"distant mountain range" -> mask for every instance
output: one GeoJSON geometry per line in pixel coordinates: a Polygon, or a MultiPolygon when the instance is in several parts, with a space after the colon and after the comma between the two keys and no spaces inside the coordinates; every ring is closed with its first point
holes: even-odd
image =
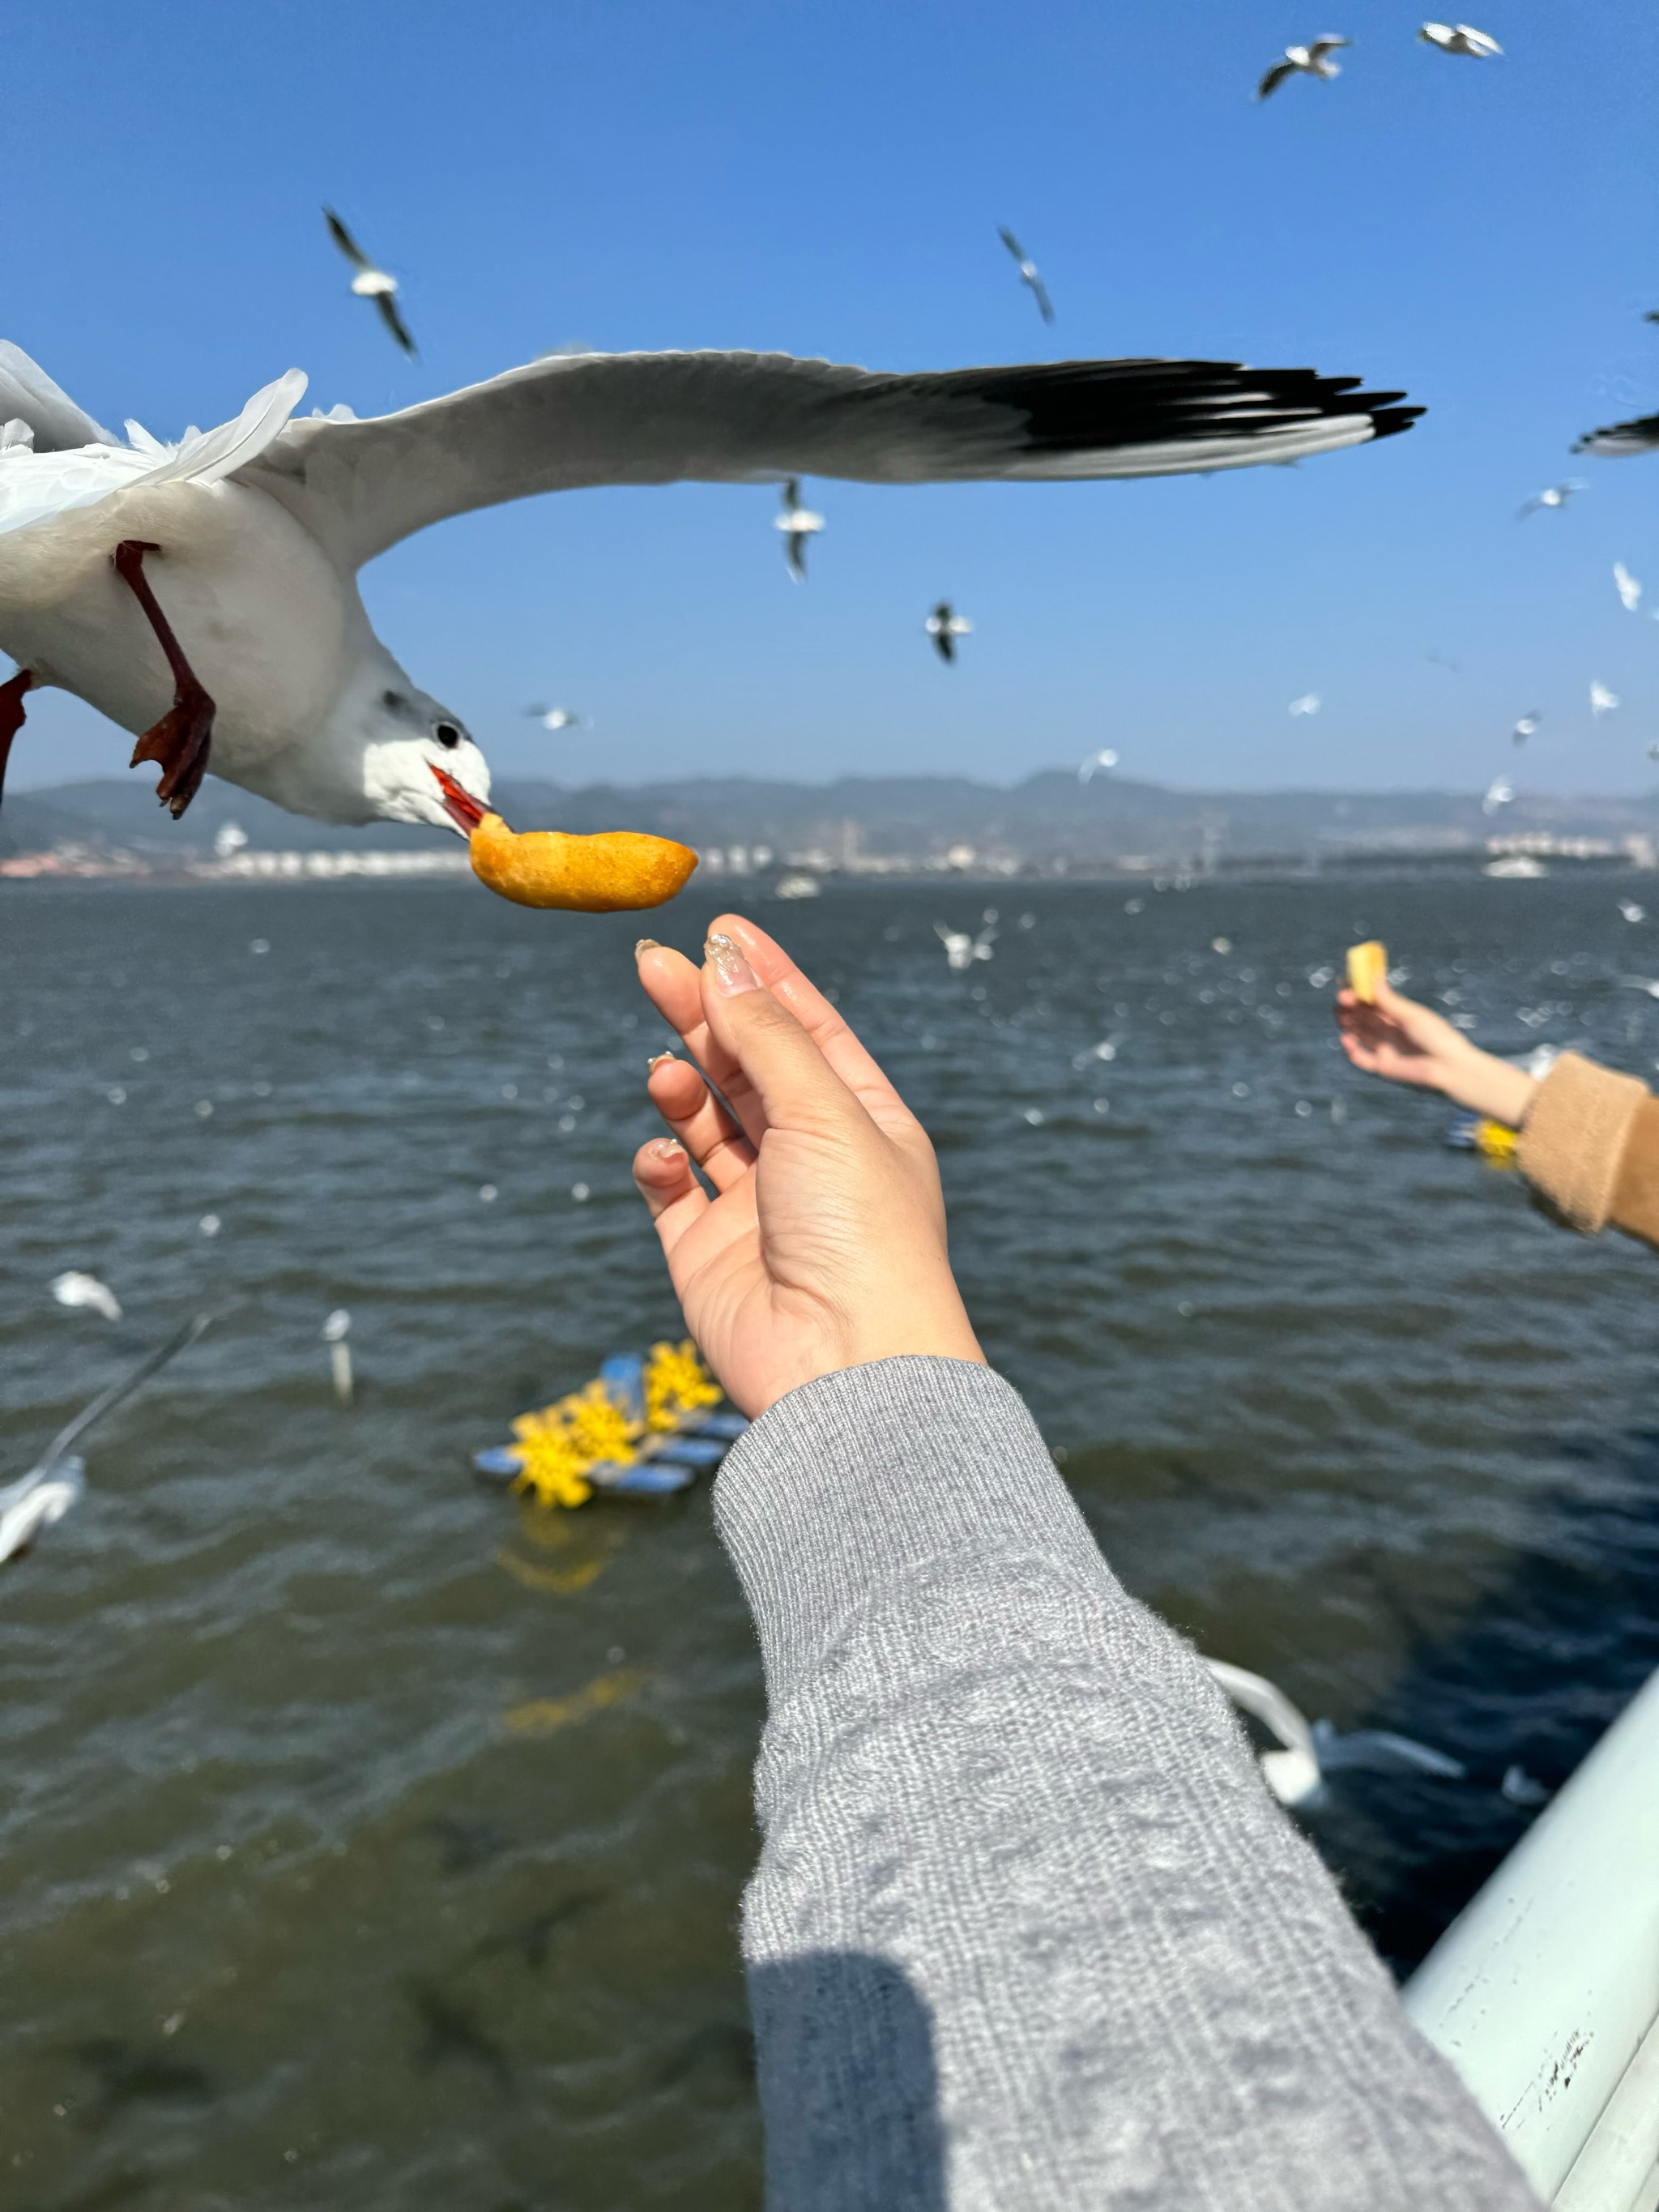
{"type": "MultiPolygon", "coordinates": [[[[1166,861],[1444,851],[1482,846],[1493,833],[1547,832],[1558,838],[1659,839],[1659,796],[1618,798],[1523,793],[1492,817],[1483,813],[1478,795],[1436,791],[1371,793],[1181,791],[1102,773],[1085,785],[1070,771],[1045,770],[1008,787],[956,777],[853,777],[823,785],[730,778],[567,788],[544,781],[499,782],[496,801],[515,828],[631,829],[675,836],[699,849],[769,847],[778,861],[811,856],[827,866],[903,860],[939,862],[952,848],[970,848],[978,862],[1089,867],[1143,856],[1166,861]]],[[[74,843],[136,852],[153,864],[200,857],[226,824],[237,824],[254,848],[277,850],[411,848],[451,843],[447,833],[382,824],[348,830],[300,817],[210,779],[181,823],[171,823],[138,779],[100,779],[8,794],[0,811],[0,856],[74,843]]]]}

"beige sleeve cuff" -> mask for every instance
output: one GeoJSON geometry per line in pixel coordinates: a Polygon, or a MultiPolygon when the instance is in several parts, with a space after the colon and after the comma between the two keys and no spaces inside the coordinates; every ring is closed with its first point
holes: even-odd
{"type": "Polygon", "coordinates": [[[1536,1091],[1520,1134],[1517,1159],[1522,1172],[1549,1208],[1570,1226],[1587,1235],[1600,1232],[1609,1218],[1626,1140],[1638,1112],[1650,1094],[1638,1079],[1610,1071],[1570,1052],[1559,1057],[1536,1091]]]}

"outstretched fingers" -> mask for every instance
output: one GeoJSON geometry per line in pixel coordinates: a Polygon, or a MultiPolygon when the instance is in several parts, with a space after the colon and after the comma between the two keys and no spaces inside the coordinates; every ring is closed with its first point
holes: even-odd
{"type": "Polygon", "coordinates": [[[648,1094],[671,1130],[719,1192],[732,1188],[751,1168],[757,1157],[755,1147],[734,1121],[695,1066],[665,1054],[652,1063],[647,1079],[648,1094]]]}
{"type": "Polygon", "coordinates": [[[738,1062],[712,1033],[706,1020],[702,995],[702,970],[678,951],[651,940],[641,940],[635,950],[641,983],[660,1014],[678,1034],[688,1054],[730,1103],[747,1137],[757,1143],[765,1126],[764,1115],[738,1062]]]}
{"type": "Polygon", "coordinates": [[[638,1150],[633,1164],[634,1178],[658,1231],[664,1252],[672,1263],[676,1246],[707,1212],[713,1203],[693,1174],[690,1157],[684,1146],[672,1138],[650,1140],[638,1150]]]}

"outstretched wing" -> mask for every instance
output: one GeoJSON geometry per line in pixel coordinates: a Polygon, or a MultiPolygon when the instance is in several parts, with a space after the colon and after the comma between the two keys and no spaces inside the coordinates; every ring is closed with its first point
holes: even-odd
{"type": "Polygon", "coordinates": [[[1308,49],[1309,60],[1316,65],[1334,52],[1348,46],[1351,42],[1345,37],[1324,35],[1311,42],[1308,49]]]}
{"type": "Polygon", "coordinates": [[[1052,325],[1055,319],[1051,300],[1041,276],[1034,274],[1026,280],[1034,295],[1044,324],[1052,325]]]}
{"type": "Polygon", "coordinates": [[[1576,453],[1592,453],[1606,457],[1625,457],[1659,450],[1659,413],[1595,430],[1577,441],[1572,449],[1576,453]]]}
{"type": "Polygon", "coordinates": [[[74,402],[39,365],[13,343],[0,340],[0,420],[16,418],[28,423],[33,431],[33,451],[37,453],[71,450],[94,443],[118,446],[122,440],[101,428],[74,402]]]}
{"type": "Polygon", "coordinates": [[[287,503],[340,560],[356,566],[434,521],[524,495],[589,486],[701,481],[772,483],[792,475],[893,483],[985,479],[1039,480],[1163,475],[1291,460],[1404,430],[1421,409],[1398,406],[1401,393],[1364,394],[1355,378],[1325,378],[1306,369],[1255,370],[1226,363],[1152,360],[1075,362],[912,375],[879,373],[774,354],[686,353],[552,356],[443,398],[376,419],[293,421],[243,477],[287,503]]]}
{"type": "Polygon", "coordinates": [[[323,210],[332,240],[353,266],[362,271],[370,270],[373,264],[337,215],[331,209],[325,207],[323,210]]]}
{"type": "Polygon", "coordinates": [[[408,356],[415,358],[416,351],[412,337],[400,316],[394,294],[383,292],[375,295],[375,304],[383,321],[395,341],[408,356]]]}
{"type": "Polygon", "coordinates": [[[1273,66],[1266,72],[1258,87],[1256,95],[1257,100],[1265,100],[1297,71],[1297,65],[1287,60],[1282,60],[1273,66]]]}
{"type": "Polygon", "coordinates": [[[1009,228],[999,225],[999,235],[1006,248],[1016,261],[1023,264],[1027,258],[1020,243],[1009,228]]]}

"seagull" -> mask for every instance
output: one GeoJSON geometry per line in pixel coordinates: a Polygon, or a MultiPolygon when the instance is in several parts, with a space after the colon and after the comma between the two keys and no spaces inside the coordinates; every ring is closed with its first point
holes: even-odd
{"type": "Polygon", "coordinates": [[[1646,919],[1646,910],[1641,904],[1621,897],[1617,902],[1619,910],[1626,922],[1633,925],[1639,924],[1646,919]]]}
{"type": "Polygon", "coordinates": [[[387,331],[406,356],[414,358],[417,349],[403,321],[397,305],[398,285],[395,279],[372,262],[361,248],[339,217],[326,207],[324,211],[329,231],[336,245],[356,271],[349,287],[355,295],[373,300],[387,331]]]}
{"type": "Polygon", "coordinates": [[[1233,1703],[1263,1723],[1278,1739],[1280,1748],[1260,1753],[1259,1764],[1270,1790],[1282,1804],[1315,1805],[1323,1797],[1325,1774],[1343,1767],[1426,1773],[1444,1779],[1467,1779],[1468,1768],[1449,1755],[1387,1730],[1339,1731],[1326,1719],[1310,1724],[1286,1695],[1267,1678],[1218,1660],[1206,1659],[1202,1662],[1233,1703]]]}
{"type": "Polygon", "coordinates": [[[973,626],[969,621],[955,614],[950,602],[941,600],[926,621],[925,628],[941,659],[947,664],[953,664],[956,657],[956,639],[971,633],[973,626]]]}
{"type": "Polygon", "coordinates": [[[774,519],[774,527],[785,535],[785,553],[793,579],[798,581],[805,581],[805,540],[824,529],[824,518],[800,504],[798,479],[791,477],[783,486],[783,511],[774,519]]]}
{"type": "Polygon", "coordinates": [[[1446,669],[1450,672],[1462,674],[1463,666],[1434,647],[1425,650],[1425,659],[1446,669]]]}
{"type": "Polygon", "coordinates": [[[1613,571],[1613,580],[1621,604],[1626,611],[1634,612],[1638,610],[1644,586],[1620,562],[1614,562],[1613,571]]]}
{"type": "Polygon", "coordinates": [[[1052,303],[1037,267],[1026,253],[1015,235],[1006,227],[999,227],[999,234],[1006,249],[1018,264],[1020,277],[1031,291],[1044,324],[1052,325],[1055,319],[1052,303]]]}
{"type": "Polygon", "coordinates": [[[82,1271],[65,1271],[52,1279],[51,1289],[57,1302],[64,1308],[93,1310],[112,1322],[121,1319],[123,1310],[114,1293],[99,1278],[82,1271]]]}
{"type": "Polygon", "coordinates": [[[538,704],[525,708],[524,714],[538,720],[544,729],[556,733],[568,729],[582,726],[581,718],[572,711],[562,707],[551,707],[538,704]]]}
{"type": "Polygon", "coordinates": [[[95,1423],[130,1396],[179,1352],[195,1341],[210,1324],[210,1316],[198,1315],[127,1375],[99,1395],[55,1437],[40,1460],[19,1480],[0,1489],[0,1564],[24,1553],[41,1530],[61,1519],[85,1491],[84,1461],[71,1449],[95,1423]]]}
{"type": "Polygon", "coordinates": [[[1514,787],[1506,777],[1499,776],[1492,781],[1482,799],[1482,812],[1489,816],[1496,812],[1498,808],[1511,802],[1515,795],[1514,787]]]}
{"type": "Polygon", "coordinates": [[[1517,747],[1535,733],[1540,725],[1542,718],[1540,710],[1530,710],[1515,723],[1512,733],[1512,743],[1517,747]]]}
{"type": "Polygon", "coordinates": [[[1079,781],[1085,783],[1091,781],[1097,770],[1113,769],[1118,764],[1119,756],[1115,750],[1104,749],[1085,758],[1078,770],[1079,781]]]}
{"type": "Polygon", "coordinates": [[[135,423],[124,440],[102,428],[15,346],[0,343],[0,645],[19,665],[0,690],[0,764],[35,685],[66,688],[139,737],[135,758],[161,763],[158,796],[176,817],[185,810],[207,769],[298,813],[347,824],[380,819],[466,829],[489,793],[489,769],[459,715],[416,685],[371,630],[356,580],[362,564],[432,523],[516,497],[602,484],[769,481],[812,475],[888,483],[1142,477],[1283,462],[1396,434],[1422,411],[1345,378],[1193,362],[1076,362],[902,375],[756,353],[556,355],[380,418],[295,414],[307,380],[294,369],[256,393],[235,420],[167,446],[135,423]],[[447,800],[437,769],[463,796],[447,800]]]}
{"type": "Polygon", "coordinates": [[[1620,703],[1620,697],[1598,681],[1592,680],[1589,686],[1589,701],[1593,714],[1598,718],[1617,709],[1620,703]]]}
{"type": "Polygon", "coordinates": [[[1659,414],[1654,414],[1593,431],[1578,440],[1571,449],[1576,453],[1591,453],[1603,457],[1625,458],[1659,450],[1659,414]]]}
{"type": "Polygon", "coordinates": [[[1423,24],[1419,32],[1419,39],[1448,54],[1480,58],[1500,57],[1503,50],[1494,39],[1467,24],[1449,25],[1431,21],[1423,24]]]}
{"type": "Polygon", "coordinates": [[[990,961],[994,956],[991,949],[998,933],[994,922],[988,922],[975,936],[952,930],[941,923],[935,923],[935,930],[944,946],[949,969],[953,972],[966,971],[976,963],[990,961]]]}
{"type": "Polygon", "coordinates": [[[1549,487],[1526,501],[1517,513],[1517,519],[1522,519],[1540,509],[1559,509],[1565,507],[1571,497],[1586,488],[1581,480],[1568,480],[1559,484],[1549,487]]]}
{"type": "Polygon", "coordinates": [[[1322,703],[1320,695],[1310,693],[1302,696],[1290,702],[1288,711],[1292,716],[1310,716],[1319,713],[1322,703]]]}
{"type": "Polygon", "coordinates": [[[1352,43],[1346,38],[1326,33],[1306,46],[1288,46],[1282,58],[1273,64],[1261,80],[1255,96],[1259,102],[1267,99],[1292,76],[1300,72],[1325,81],[1334,78],[1340,73],[1340,65],[1328,58],[1331,53],[1352,43]]]}

